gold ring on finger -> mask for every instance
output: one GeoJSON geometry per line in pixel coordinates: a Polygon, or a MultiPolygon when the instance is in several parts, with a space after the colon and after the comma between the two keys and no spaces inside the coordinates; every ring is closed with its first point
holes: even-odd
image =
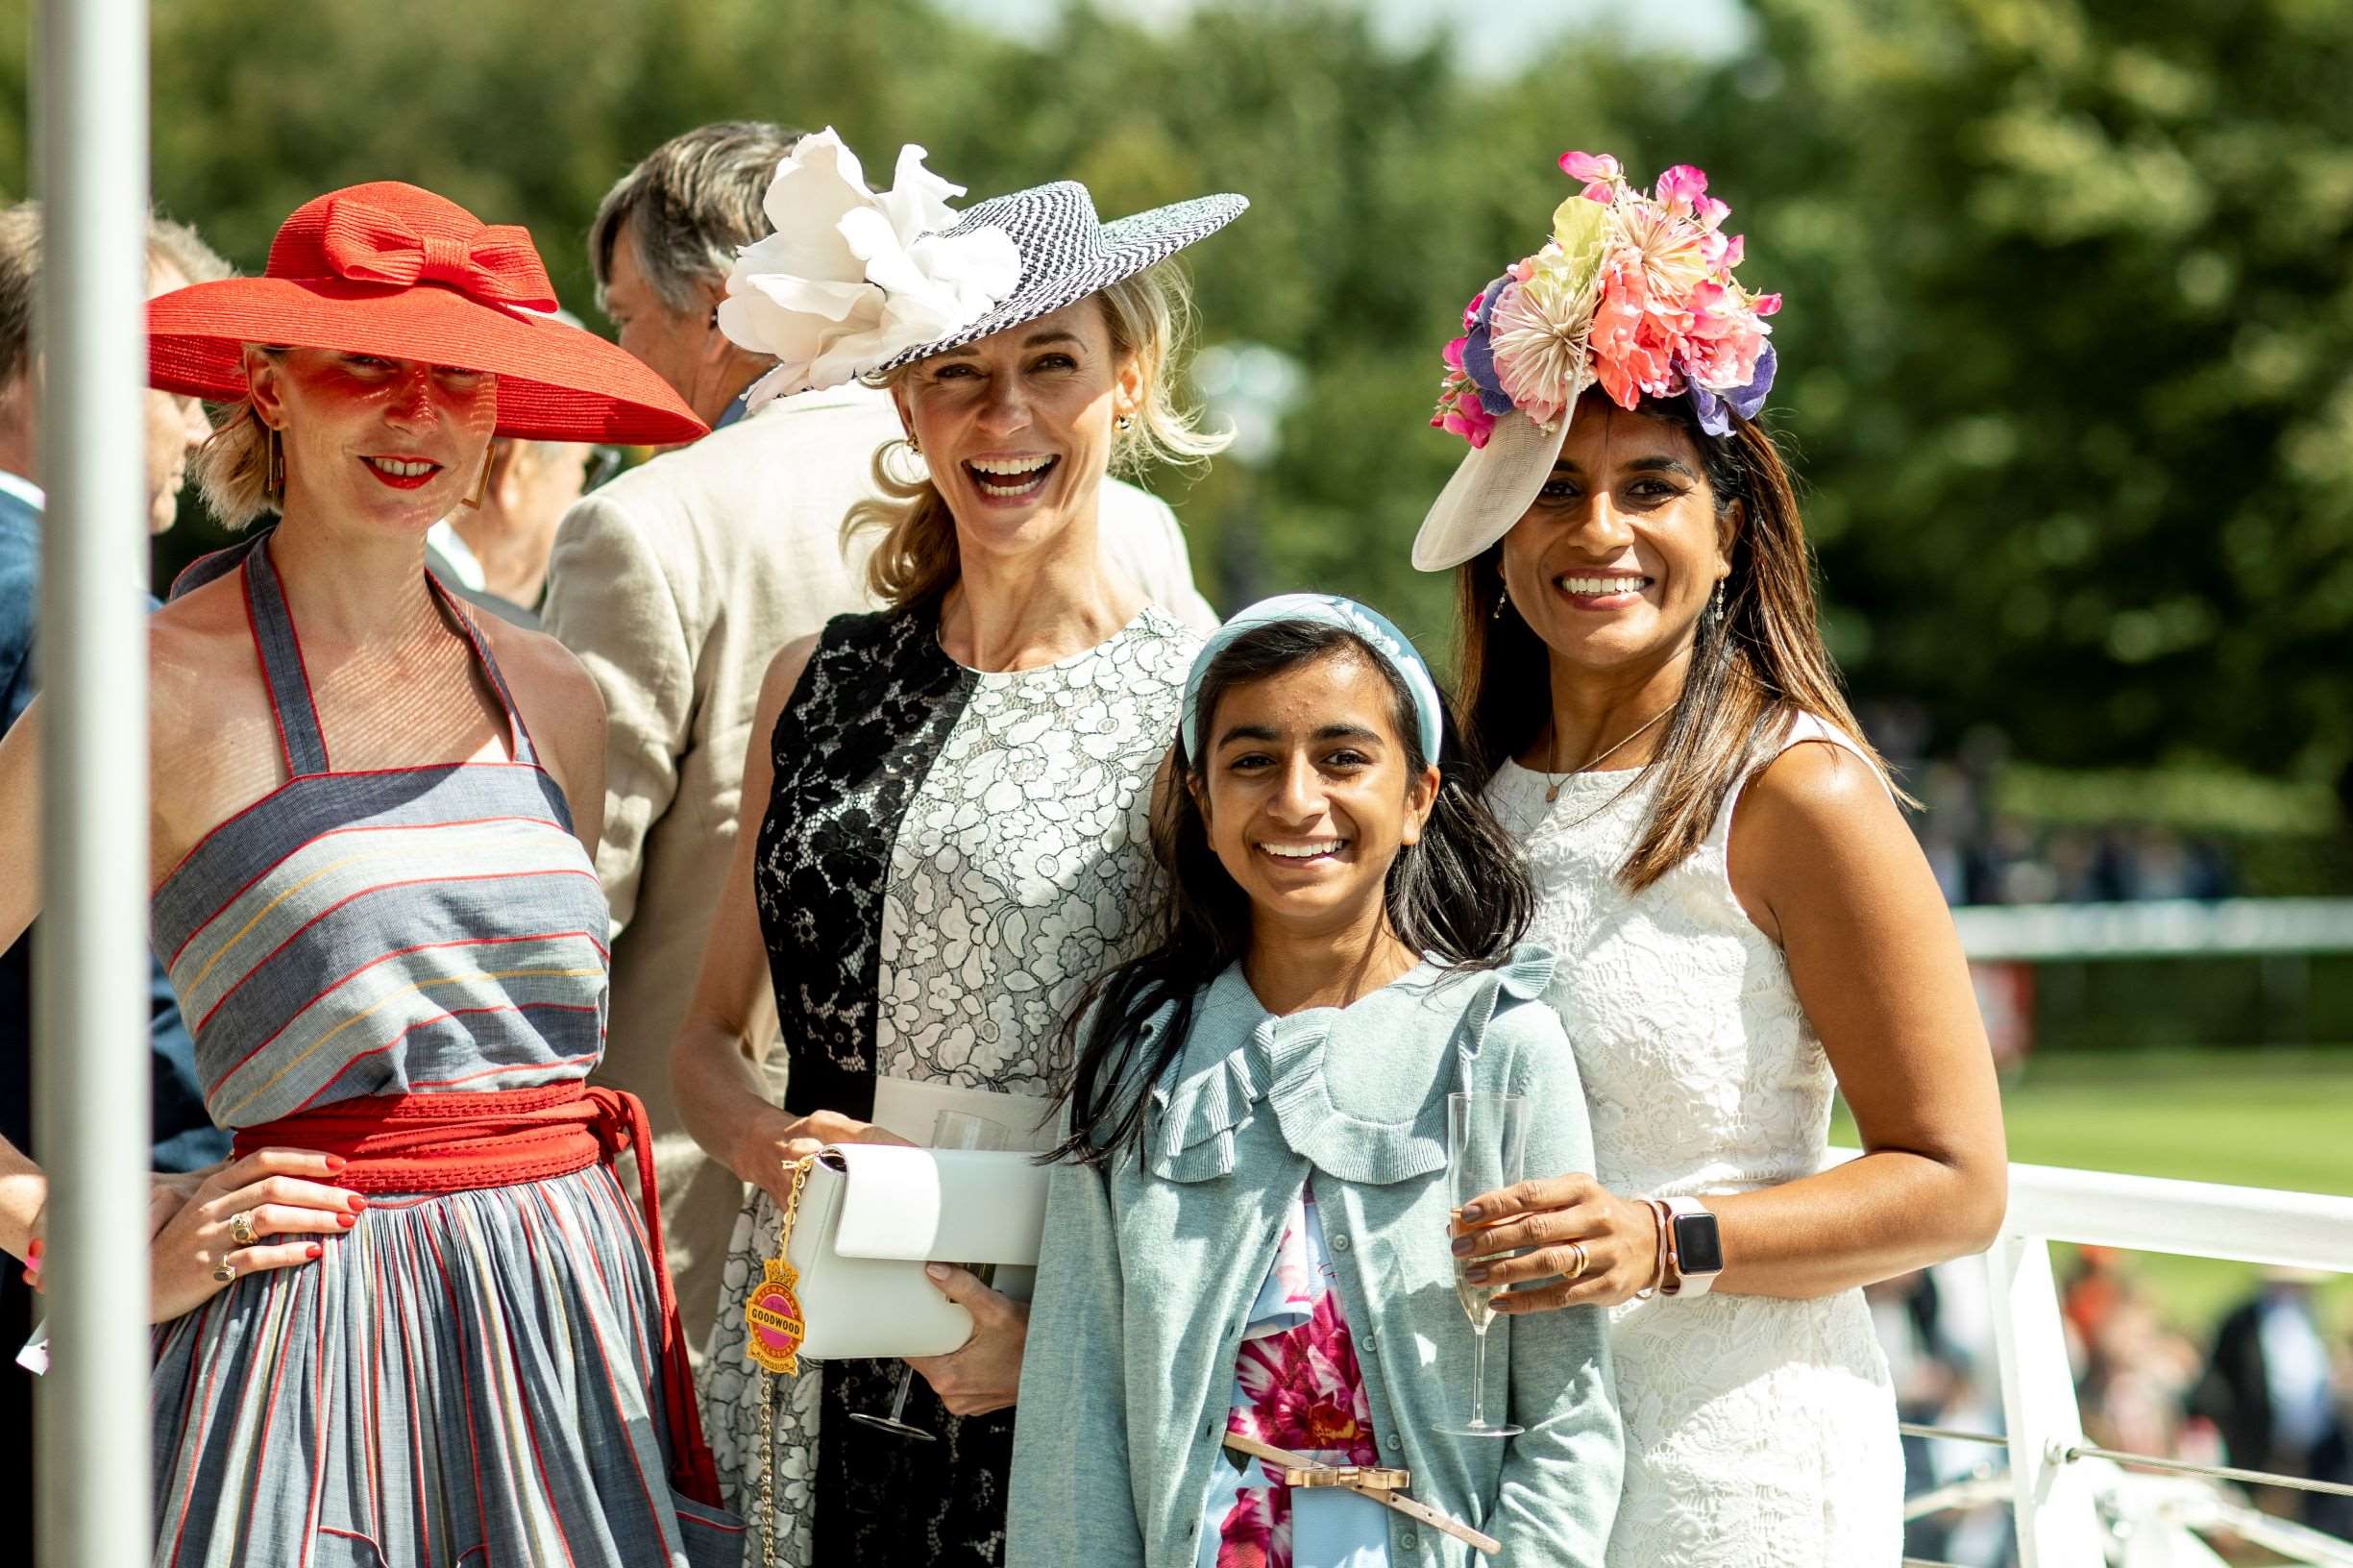
{"type": "Polygon", "coordinates": [[[232,1237],[238,1247],[254,1246],[257,1237],[250,1212],[240,1212],[232,1215],[229,1222],[232,1237]]]}
{"type": "Polygon", "coordinates": [[[1589,1263],[1589,1255],[1585,1246],[1580,1241],[1572,1241],[1568,1244],[1575,1256],[1575,1266],[1568,1277],[1573,1280],[1581,1278],[1586,1271],[1589,1263]]]}
{"type": "Polygon", "coordinates": [[[224,1260],[211,1270],[213,1281],[226,1285],[233,1282],[237,1275],[236,1265],[224,1260]]]}

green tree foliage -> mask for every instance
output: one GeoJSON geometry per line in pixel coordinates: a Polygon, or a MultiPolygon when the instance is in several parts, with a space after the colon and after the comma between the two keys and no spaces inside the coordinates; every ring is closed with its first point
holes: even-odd
{"type": "MultiPolygon", "coordinates": [[[[1074,4],[1034,40],[985,32],[920,0],[416,0],[399,7],[168,0],[155,8],[155,191],[250,268],[291,206],[338,183],[403,177],[535,232],[568,303],[592,306],[581,236],[601,190],[650,145],[695,122],[743,114],[841,129],[879,180],[906,139],[978,195],[1055,177],[1086,180],[1108,215],[1214,188],[1249,193],[1253,213],[1193,256],[1205,338],[1267,343],[1299,360],[1307,382],[1270,462],[1162,477],[1222,599],[1309,582],[1369,597],[1442,647],[1450,584],[1409,572],[1406,545],[1461,448],[1424,424],[1460,303],[1542,236],[1564,147],[1615,151],[1643,179],[1674,161],[1703,165],[1751,238],[1747,277],[1789,295],[1773,422],[1797,457],[1826,575],[1832,638],[1859,693],[1921,697],[1946,734],[1992,722],[2039,762],[2074,766],[2201,761],[2320,780],[2353,758],[2346,654],[2353,598],[2353,8],[2322,0],[1757,0],[1753,46],[1729,61],[1637,56],[1610,37],[1569,39],[1506,79],[1467,78],[1441,49],[1388,50],[1341,0],[1216,0],[1164,30],[1074,4]]],[[[25,185],[23,34],[0,29],[0,190],[25,185]]]]}
{"type": "Polygon", "coordinates": [[[2112,0],[1769,0],[1759,51],[1781,66],[1743,116],[1754,134],[1722,162],[1734,201],[1757,189],[1758,273],[1791,291],[1783,347],[1794,373],[1780,404],[1814,487],[1810,515],[1837,600],[1869,626],[1870,648],[1847,649],[1858,685],[1922,693],[1946,718],[2004,723],[2028,756],[2057,764],[2200,757],[2325,778],[2353,753],[2353,8],[2297,0],[2148,6],[2112,0]]]}

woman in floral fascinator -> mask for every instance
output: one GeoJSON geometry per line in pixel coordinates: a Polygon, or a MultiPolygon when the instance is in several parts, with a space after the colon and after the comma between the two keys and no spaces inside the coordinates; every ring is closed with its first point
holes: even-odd
{"type": "Polygon", "coordinates": [[[803,138],[779,167],[765,205],[777,233],[742,253],[719,318],[731,337],[778,360],[753,401],[863,378],[891,391],[907,434],[875,458],[882,499],[852,509],[847,542],[872,546],[867,572],[880,612],[844,617],[781,651],[766,679],[748,747],[740,836],[691,1009],[674,1049],[674,1078],[690,1131],[752,1188],[735,1235],[705,1376],[719,1469],[758,1535],[757,1562],[989,1565],[1002,1561],[1007,1481],[1027,1310],[1015,1282],[935,1262],[931,1286],[970,1317],[970,1337],[954,1353],[918,1360],[798,1358],[799,1304],[772,1283],[801,1162],[828,1144],[944,1141],[943,1127],[993,1123],[1004,1148],[1035,1147],[1066,1054],[1056,1043],[1062,1008],[1136,942],[1149,860],[1147,815],[1198,636],[1146,600],[1103,556],[1097,520],[1107,472],[1150,457],[1194,459],[1217,449],[1171,400],[1184,286],[1165,259],[1240,214],[1240,196],[1210,196],[1103,224],[1083,185],[1055,184],[958,208],[917,147],[902,150],[890,191],[870,190],[856,158],[830,131],[803,138]],[[739,1042],[762,1038],[772,999],[789,1066],[782,1106],[739,1042]]]}
{"type": "Polygon", "coordinates": [[[1577,1054],[1591,1111],[1597,1174],[1552,1174],[1465,1205],[1455,1243],[1512,1315],[1606,1306],[1626,1443],[1625,1490],[1607,1561],[1616,1568],[1895,1565],[1900,1553],[1901,1470],[1889,1376],[1859,1287],[1989,1244],[2005,1208],[2005,1149],[1990,1056],[1951,921],[1883,767],[1855,723],[1819,634],[1808,551],[1788,472],[1758,418],[1777,368],[1770,331],[1779,296],[1752,294],[1735,276],[1744,248],[1700,169],[1676,166],[1644,192],[1612,158],[1571,152],[1549,242],[1482,289],[1464,312],[1434,421],[1471,448],[1420,530],[1414,565],[1456,572],[1465,742],[1495,772],[1486,799],[1526,850],[1538,898],[1530,936],[1559,955],[1549,992],[1577,1054]],[[1846,1095],[1863,1156],[1822,1171],[1833,1090],[1846,1095]]]}

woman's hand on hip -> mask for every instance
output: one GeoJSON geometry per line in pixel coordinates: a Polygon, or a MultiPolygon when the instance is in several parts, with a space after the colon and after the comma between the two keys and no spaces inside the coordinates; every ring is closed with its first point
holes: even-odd
{"type": "Polygon", "coordinates": [[[876,1143],[911,1146],[910,1141],[876,1125],[823,1110],[790,1120],[773,1139],[774,1157],[757,1162],[750,1178],[769,1193],[781,1210],[790,1200],[793,1167],[801,1160],[814,1157],[826,1145],[849,1143],[876,1143]]]}
{"type": "Polygon", "coordinates": [[[1028,1306],[993,1290],[969,1272],[944,1263],[926,1264],[926,1273],[938,1290],[971,1312],[975,1332],[963,1347],[946,1357],[909,1359],[909,1364],[924,1377],[950,1414],[964,1416],[984,1414],[1013,1406],[1017,1401],[1029,1312],[1028,1306]]]}
{"type": "Polygon", "coordinates": [[[228,1166],[226,1161],[197,1171],[183,1173],[155,1172],[150,1177],[149,1225],[151,1241],[188,1202],[192,1201],[206,1181],[228,1166]]]}
{"type": "Polygon", "coordinates": [[[274,1148],[261,1150],[222,1166],[208,1176],[155,1234],[152,1240],[151,1321],[163,1322],[185,1314],[244,1275],[303,1265],[323,1256],[323,1245],[306,1237],[343,1235],[355,1225],[367,1201],[355,1192],[325,1184],[345,1162],[314,1151],[274,1148]]]}
{"type": "Polygon", "coordinates": [[[1613,1307],[1650,1286],[1658,1270],[1658,1240],[1655,1214],[1647,1203],[1616,1196],[1588,1174],[1575,1173],[1523,1183],[1482,1195],[1466,1205],[1449,1228],[1454,1252],[1469,1262],[1465,1279],[1503,1286],[1492,1299],[1499,1313],[1529,1313],[1574,1306],[1613,1307]]]}

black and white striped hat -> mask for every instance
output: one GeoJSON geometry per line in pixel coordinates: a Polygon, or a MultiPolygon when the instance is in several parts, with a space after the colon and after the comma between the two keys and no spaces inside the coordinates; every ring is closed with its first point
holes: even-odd
{"type": "Polygon", "coordinates": [[[955,237],[991,226],[1010,235],[1021,260],[1019,280],[1012,293],[981,318],[941,338],[904,351],[873,368],[873,374],[887,372],[1042,317],[1133,276],[1226,226],[1249,207],[1247,198],[1235,193],[1209,195],[1101,223],[1090,192],[1079,183],[1065,180],[993,198],[964,210],[946,236],[955,237]]]}

